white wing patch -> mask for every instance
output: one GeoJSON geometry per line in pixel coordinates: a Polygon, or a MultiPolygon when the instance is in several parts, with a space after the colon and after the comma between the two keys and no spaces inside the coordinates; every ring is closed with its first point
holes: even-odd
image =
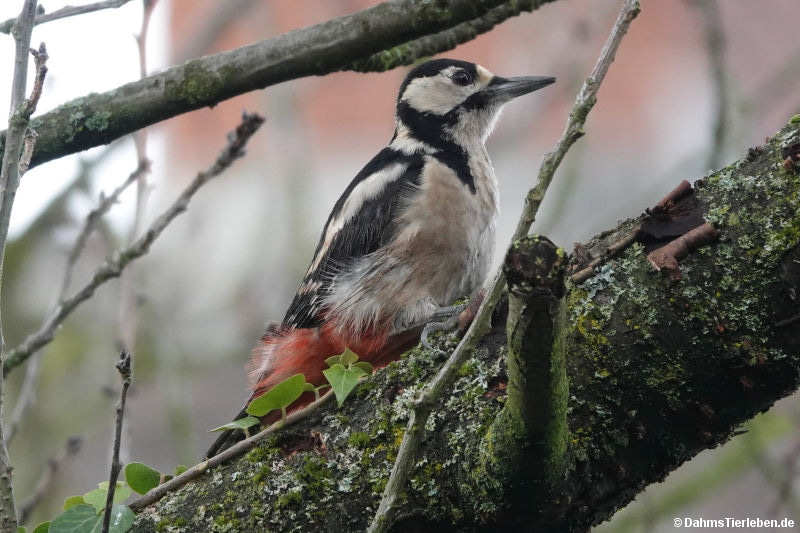
{"type": "Polygon", "coordinates": [[[346,223],[354,217],[366,202],[378,196],[388,184],[402,177],[408,167],[408,163],[395,163],[372,174],[356,185],[345,201],[339,213],[331,219],[325,232],[323,243],[308,270],[306,276],[317,270],[322,260],[336,236],[346,223]]]}

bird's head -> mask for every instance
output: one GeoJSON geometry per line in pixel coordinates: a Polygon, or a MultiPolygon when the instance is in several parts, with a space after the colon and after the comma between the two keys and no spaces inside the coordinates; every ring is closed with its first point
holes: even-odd
{"type": "Polygon", "coordinates": [[[473,141],[484,141],[491,131],[496,118],[503,105],[513,99],[553,83],[556,79],[551,77],[529,76],[506,78],[495,75],[482,66],[464,61],[448,59],[436,59],[421,64],[411,70],[400,87],[397,106],[398,132],[402,131],[421,141],[429,143],[436,138],[447,137],[460,144],[468,144],[473,141]]]}

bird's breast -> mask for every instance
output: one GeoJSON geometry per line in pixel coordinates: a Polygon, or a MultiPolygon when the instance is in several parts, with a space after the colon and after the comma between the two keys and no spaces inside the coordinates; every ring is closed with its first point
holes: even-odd
{"type": "Polygon", "coordinates": [[[494,234],[498,205],[497,183],[488,159],[475,158],[469,162],[475,182],[475,192],[456,176],[454,170],[434,157],[428,156],[423,167],[419,190],[408,199],[408,205],[401,216],[400,231],[393,245],[393,253],[409,262],[408,266],[415,279],[424,280],[424,289],[441,305],[448,305],[453,299],[469,294],[479,287],[486,276],[494,249],[494,234]]]}

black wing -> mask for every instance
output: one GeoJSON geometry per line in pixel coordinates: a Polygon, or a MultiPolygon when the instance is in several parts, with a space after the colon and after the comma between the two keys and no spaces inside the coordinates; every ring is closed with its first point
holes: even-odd
{"type": "Polygon", "coordinates": [[[419,185],[424,161],[422,154],[407,154],[385,147],[353,179],[336,203],[326,223],[316,249],[312,263],[315,267],[306,274],[283,320],[283,326],[301,328],[315,327],[321,323],[320,308],[324,298],[330,288],[332,275],[337,270],[345,269],[355,260],[375,251],[392,239],[396,230],[395,221],[401,201],[408,191],[419,185]],[[394,179],[386,182],[380,191],[366,198],[353,214],[326,244],[326,235],[331,224],[341,214],[347,200],[362,182],[374,174],[392,166],[401,164],[403,169],[394,179]]]}

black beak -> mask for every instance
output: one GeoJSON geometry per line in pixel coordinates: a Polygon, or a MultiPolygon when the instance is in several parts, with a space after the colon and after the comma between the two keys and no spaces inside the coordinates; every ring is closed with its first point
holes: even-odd
{"type": "Polygon", "coordinates": [[[544,87],[555,82],[555,77],[535,76],[527,76],[506,78],[495,76],[483,91],[489,99],[495,103],[504,103],[512,99],[544,87]]]}

